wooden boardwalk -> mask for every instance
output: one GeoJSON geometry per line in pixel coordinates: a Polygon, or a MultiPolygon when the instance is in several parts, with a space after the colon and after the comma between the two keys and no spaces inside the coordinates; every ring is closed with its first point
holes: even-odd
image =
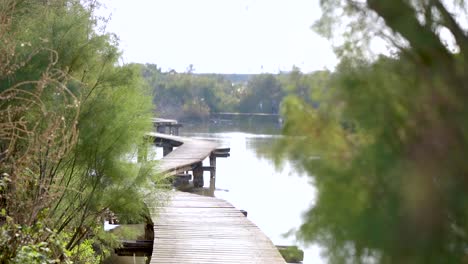
{"type": "Polygon", "coordinates": [[[179,128],[182,127],[182,124],[179,124],[177,120],[170,119],[156,118],[152,118],[151,120],[157,132],[160,133],[174,135],[178,135],[179,133],[179,128]]]}
{"type": "Polygon", "coordinates": [[[158,208],[158,214],[152,216],[155,226],[155,236],[151,264],[162,263],[205,263],[209,264],[222,263],[285,263],[277,249],[261,230],[250,221],[238,210],[229,203],[220,199],[179,192],[174,192],[168,205],[162,208],[158,208]]]}
{"type": "Polygon", "coordinates": [[[173,143],[171,144],[178,147],[177,148],[161,159],[159,165],[159,171],[168,174],[175,174],[180,172],[192,170],[192,166],[201,162],[219,147],[219,143],[205,140],[198,140],[190,138],[170,135],[155,132],[151,132],[146,135],[156,139],[162,139],[173,143]]]}
{"type": "MultiPolygon", "coordinates": [[[[209,264],[220,263],[285,263],[278,251],[266,235],[237,209],[227,202],[220,199],[181,192],[177,191],[171,194],[171,199],[167,205],[156,210],[157,214],[152,215],[155,236],[153,246],[153,251],[150,263],[205,263],[209,264]]],[[[169,175],[175,175],[189,171],[193,171],[194,183],[197,178],[203,182],[203,172],[206,168],[201,164],[205,158],[210,157],[210,165],[208,169],[211,174],[210,189],[214,188],[216,157],[229,157],[229,149],[220,149],[218,142],[194,139],[152,132],[147,134],[157,145],[167,149],[159,164],[159,171],[169,175]]]]}
{"type": "Polygon", "coordinates": [[[171,125],[178,124],[178,121],[174,119],[157,118],[151,118],[151,121],[155,124],[161,125],[159,124],[166,125],[171,125]]]}

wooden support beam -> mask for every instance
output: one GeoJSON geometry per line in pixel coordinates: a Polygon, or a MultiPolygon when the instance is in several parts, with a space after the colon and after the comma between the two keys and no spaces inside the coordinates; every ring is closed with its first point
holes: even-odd
{"type": "Polygon", "coordinates": [[[213,151],[211,155],[217,158],[223,158],[230,157],[230,153],[225,153],[213,151]]]}
{"type": "Polygon", "coordinates": [[[214,150],[216,151],[214,152],[225,153],[229,153],[230,152],[230,148],[218,148],[214,150]]]}
{"type": "Polygon", "coordinates": [[[193,181],[194,187],[202,187],[204,186],[203,171],[203,167],[201,162],[199,163],[197,163],[193,169],[193,181]]]}
{"type": "Polygon", "coordinates": [[[215,166],[204,166],[202,167],[203,171],[207,171],[211,172],[217,169],[216,168],[215,166]]]}
{"type": "Polygon", "coordinates": [[[215,186],[216,182],[216,158],[215,156],[211,154],[209,157],[210,168],[212,168],[212,170],[210,170],[210,190],[213,195],[216,188],[215,186]]]}
{"type": "Polygon", "coordinates": [[[210,171],[210,177],[214,179],[216,176],[216,156],[212,155],[209,156],[209,160],[210,166],[208,167],[213,168],[210,171]]]}
{"type": "Polygon", "coordinates": [[[211,156],[216,157],[224,157],[222,158],[229,157],[230,155],[230,148],[218,148],[214,150],[211,154],[211,156]]]}
{"type": "Polygon", "coordinates": [[[122,256],[151,256],[153,249],[153,240],[136,240],[132,241],[128,240],[122,240],[121,242],[122,246],[121,247],[114,250],[117,255],[122,256]]]}

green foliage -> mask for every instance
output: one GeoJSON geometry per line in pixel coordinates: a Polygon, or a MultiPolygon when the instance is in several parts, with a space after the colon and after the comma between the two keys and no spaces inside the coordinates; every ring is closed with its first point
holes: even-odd
{"type": "Polygon", "coordinates": [[[1,255],[0,261],[3,263],[70,263],[68,260],[68,253],[65,247],[65,243],[61,236],[57,236],[55,232],[46,227],[43,223],[45,219],[43,214],[40,215],[38,221],[32,226],[21,225],[17,224],[13,218],[2,212],[2,218],[4,219],[4,223],[0,227],[0,257],[1,255]]]}
{"type": "Polygon", "coordinates": [[[155,65],[148,64],[143,66],[143,75],[154,92],[154,101],[159,115],[178,119],[195,120],[206,120],[211,113],[223,112],[266,113],[277,114],[286,91],[294,93],[304,98],[309,98],[309,92],[316,91],[328,76],[328,71],[318,72],[307,74],[302,73],[299,68],[293,67],[292,71],[278,74],[238,75],[220,74],[209,74],[177,73],[173,71],[164,73],[155,65]]]}
{"type": "Polygon", "coordinates": [[[251,78],[249,81],[239,104],[239,108],[243,112],[266,113],[278,113],[279,109],[279,105],[284,95],[282,86],[280,82],[276,76],[271,74],[260,74],[262,75],[257,75],[251,78]]]}
{"type": "Polygon", "coordinates": [[[74,260],[74,262],[78,263],[82,263],[97,264],[101,263],[101,259],[100,256],[96,255],[96,253],[93,248],[93,243],[94,243],[92,239],[85,239],[77,246],[72,250],[71,249],[70,255],[73,256],[77,256],[74,260]]]}
{"type": "Polygon", "coordinates": [[[364,54],[368,46],[343,45],[350,53],[340,54],[342,59],[337,69],[310,100],[320,102],[314,106],[305,99],[292,95],[287,98],[282,108],[285,118],[284,132],[286,136],[277,148],[278,159],[289,157],[310,174],[317,189],[316,203],[306,214],[298,235],[303,241],[321,243],[330,262],[335,263],[462,263],[466,262],[468,193],[465,176],[468,170],[464,157],[468,148],[466,93],[464,89],[468,75],[458,69],[466,67],[464,46],[468,43],[465,32],[455,40],[461,51],[457,54],[449,52],[438,36],[437,27],[444,25],[455,35],[459,33],[449,16],[439,16],[432,12],[436,10],[442,14],[446,11],[439,1],[402,1],[368,1],[362,4],[352,1],[323,1],[326,15],[320,23],[327,24],[326,20],[337,19],[336,13],[343,7],[351,24],[356,23],[364,27],[356,27],[350,33],[350,41],[379,27],[383,35],[389,28],[401,37],[378,35],[393,40],[394,46],[403,38],[411,45],[395,46],[400,51],[393,58],[381,57],[369,61],[364,54]],[[423,5],[427,17],[425,22],[414,18],[417,4],[423,5]],[[381,21],[369,26],[353,20],[366,15],[381,21]]]}
{"type": "Polygon", "coordinates": [[[97,1],[57,0],[51,1],[9,0],[0,2],[0,14],[8,23],[0,24],[0,38],[5,45],[0,45],[0,58],[4,63],[0,65],[0,196],[0,226],[3,235],[0,240],[0,262],[37,263],[54,263],[70,260],[82,263],[97,263],[115,244],[115,237],[104,233],[101,228],[105,212],[110,209],[129,221],[141,221],[145,212],[144,199],[157,202],[154,191],[156,176],[153,163],[134,163],[138,147],[145,147],[144,134],[153,127],[149,119],[152,115],[151,92],[141,78],[141,68],[137,65],[117,66],[119,55],[116,38],[110,34],[99,33],[95,29],[98,21],[93,12],[97,1]]]}
{"type": "Polygon", "coordinates": [[[302,261],[303,261],[304,256],[304,252],[301,250],[296,246],[278,246],[278,249],[280,253],[287,263],[299,263],[302,261]]]}
{"type": "Polygon", "coordinates": [[[145,230],[144,224],[131,224],[127,225],[123,225],[119,226],[112,230],[111,231],[112,234],[122,239],[131,240],[137,240],[144,239],[145,232],[144,228],[145,230]]]}
{"type": "Polygon", "coordinates": [[[154,102],[160,115],[180,119],[203,120],[208,118],[211,112],[233,111],[239,100],[236,90],[228,80],[215,75],[198,75],[190,72],[186,73],[176,73],[172,71],[167,73],[162,73],[160,69],[155,65],[148,64],[143,67],[143,75],[153,90],[154,96],[154,102]]]}

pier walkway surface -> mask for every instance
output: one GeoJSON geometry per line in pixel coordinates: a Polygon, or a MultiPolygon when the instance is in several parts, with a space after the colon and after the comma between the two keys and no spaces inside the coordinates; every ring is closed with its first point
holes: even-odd
{"type": "Polygon", "coordinates": [[[201,140],[153,132],[149,132],[147,136],[154,138],[157,144],[159,139],[161,142],[172,146],[176,146],[177,148],[171,151],[161,159],[158,167],[160,172],[171,174],[175,174],[184,171],[192,170],[193,165],[200,163],[219,147],[219,143],[205,140],[201,140]]]}
{"type": "MultiPolygon", "coordinates": [[[[206,263],[210,264],[219,263],[285,263],[277,249],[266,235],[241,212],[226,201],[216,198],[176,191],[171,193],[170,201],[164,206],[157,209],[152,217],[154,224],[154,236],[153,251],[150,263],[206,263]]],[[[229,148],[220,148],[219,143],[211,141],[194,139],[159,133],[151,132],[146,135],[152,139],[156,145],[164,149],[164,156],[159,163],[159,170],[165,174],[178,176],[187,175],[187,171],[193,171],[194,187],[203,187],[203,171],[210,171],[210,189],[214,192],[214,180],[216,176],[216,157],[229,157],[229,148]],[[202,162],[208,156],[210,160],[210,167],[203,166],[202,162]]]]}
{"type": "Polygon", "coordinates": [[[176,191],[171,194],[170,202],[162,208],[158,208],[158,213],[152,216],[155,226],[155,236],[151,264],[170,263],[207,263],[211,264],[220,263],[269,263],[274,264],[279,263],[284,264],[285,262],[276,248],[265,234],[237,209],[227,202],[220,199],[176,191]]]}

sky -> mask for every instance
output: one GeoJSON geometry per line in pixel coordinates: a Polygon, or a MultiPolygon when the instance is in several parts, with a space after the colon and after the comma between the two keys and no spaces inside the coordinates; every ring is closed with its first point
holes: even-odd
{"type": "Polygon", "coordinates": [[[337,62],[329,41],[313,32],[310,27],[320,16],[319,0],[130,0],[102,0],[104,5],[98,14],[111,18],[106,27],[106,31],[114,33],[120,38],[120,47],[123,52],[122,63],[152,63],[166,71],[172,69],[183,73],[191,63],[197,73],[254,73],[288,71],[295,65],[305,72],[334,68],[337,62]]]}

